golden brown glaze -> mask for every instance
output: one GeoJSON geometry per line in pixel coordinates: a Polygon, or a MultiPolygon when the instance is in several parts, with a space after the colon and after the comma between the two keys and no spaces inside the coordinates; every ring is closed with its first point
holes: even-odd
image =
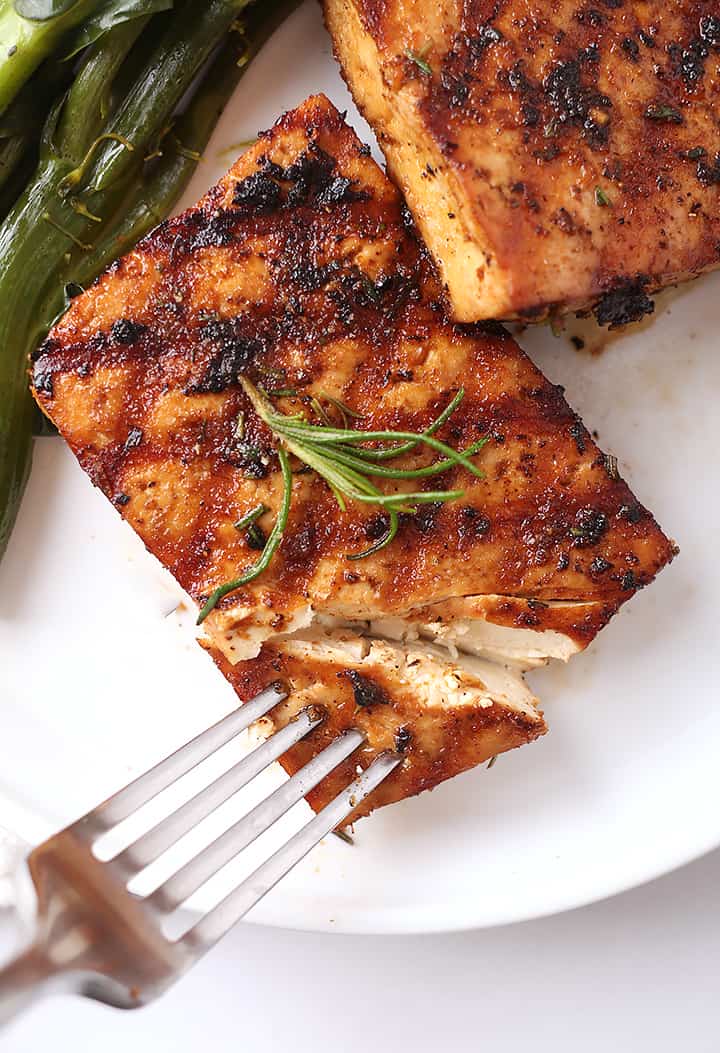
{"type": "MultiPolygon", "coordinates": [[[[538,710],[513,708],[499,700],[484,705],[476,698],[462,705],[449,702],[439,693],[429,700],[404,668],[398,669],[392,659],[392,648],[380,648],[378,655],[356,660],[349,657],[339,661],[319,648],[315,653],[292,653],[292,642],[266,644],[256,660],[232,666],[218,650],[210,649],[213,658],[242,700],[247,700],[269,684],[278,681],[288,690],[288,699],[271,711],[269,721],[273,731],[284,726],[305,707],[320,705],[327,714],[324,722],[280,759],[287,773],[292,775],[341,733],[354,727],[366,735],[366,742],[307,795],[307,800],[317,812],[355,779],[358,766],[364,770],[383,751],[401,752],[404,762],[342,823],[346,826],[377,808],[420,793],[504,751],[526,744],[544,734],[547,728],[538,710]],[[357,697],[373,699],[373,704],[358,705],[357,697]],[[363,697],[358,687],[366,689],[363,697]]],[[[466,673],[460,673],[470,689],[478,680],[466,673]]]]}
{"type": "Polygon", "coordinates": [[[484,318],[539,317],[550,311],[583,308],[594,303],[602,325],[621,325],[653,309],[647,293],[720,264],[720,8],[715,0],[650,3],[640,0],[553,0],[440,0],[324,0],[326,18],[344,74],[359,106],[376,131],[392,173],[402,190],[446,283],[453,316],[465,322],[484,318]]]}
{"type": "Polygon", "coordinates": [[[407,515],[393,544],[370,558],[350,563],[346,554],[363,550],[384,526],[374,509],[353,505],[341,513],[327,485],[313,473],[295,475],[290,524],[268,572],[224,601],[204,624],[231,648],[230,630],[267,635],[288,630],[310,608],[348,618],[374,618],[469,594],[499,597],[488,620],[565,631],[587,643],[619,604],[649,582],[672,555],[672,545],[604,457],[562,397],[501,328],[453,325],[443,316],[434,268],[403,213],[401,198],[327,99],[317,96],[283,117],[195,208],[165,223],[75,300],[34,358],[34,391],[43,409],[53,419],[92,478],[193,598],[199,600],[258,558],[247,538],[232,525],[260,501],[270,510],[259,524],[269,530],[282,488],[270,434],[252,412],[236,380],[239,372],[299,393],[275,402],[286,409],[304,409],[311,394],[331,393],[362,414],[361,427],[423,430],[463,384],[467,395],[439,437],[461,447],[486,434],[491,439],[475,461],[486,473],[482,481],[455,467],[440,477],[443,487],[464,489],[464,498],[407,515]],[[569,626],[567,611],[543,604],[557,599],[598,603],[593,615],[569,626]]]}
{"type": "Polygon", "coordinates": [[[229,595],[207,619],[214,659],[244,700],[277,676],[290,682],[292,696],[272,716],[277,727],[310,701],[328,710],[325,724],[283,760],[292,772],[337,732],[353,722],[368,733],[368,745],[315,791],[310,802],[318,808],[355,770],[392,744],[403,726],[413,738],[403,764],[362,810],[418,792],[497,753],[536,738],[546,728],[519,674],[473,658],[463,670],[446,651],[422,658],[425,645],[368,643],[349,630],[364,659],[330,653],[326,637],[306,649],[302,638],[272,639],[320,615],[362,621],[409,613],[442,624],[469,617],[512,630],[555,631],[584,647],[623,601],[652,579],[674,552],[649,512],[641,506],[562,398],[500,327],[453,325],[442,312],[440,283],[397,192],[325,97],[314,97],[279,121],[193,209],[165,223],[75,300],[33,359],[34,392],[93,480],[194,599],[199,601],[258,558],[250,537],[233,525],[260,501],[269,508],[259,525],[268,532],[280,502],[281,484],[273,438],[254,413],[239,385],[239,375],[297,394],[272,396],[284,410],[309,411],[310,396],[335,395],[361,416],[360,427],[422,431],[463,385],[467,395],[438,436],[460,448],[485,435],[490,441],[476,458],[485,478],[452,468],[440,477],[441,487],[465,489],[463,498],[406,515],[393,544],[369,559],[348,561],[386,529],[374,509],[351,505],[342,513],[325,483],[311,471],[294,474],[290,521],[274,561],[258,580],[229,595]],[[384,701],[361,706],[348,673],[359,669],[379,685],[384,701]]]}

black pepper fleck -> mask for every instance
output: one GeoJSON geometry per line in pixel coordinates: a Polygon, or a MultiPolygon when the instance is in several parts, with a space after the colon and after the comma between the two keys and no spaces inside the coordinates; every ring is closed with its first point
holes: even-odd
{"type": "Polygon", "coordinates": [[[592,561],[590,565],[590,572],[594,575],[602,575],[612,568],[613,564],[603,557],[601,556],[596,556],[592,561]]]}
{"type": "Polygon", "coordinates": [[[638,504],[634,504],[632,505],[623,505],[618,512],[618,517],[625,519],[629,522],[634,524],[640,521],[643,516],[643,508],[638,504]]]}

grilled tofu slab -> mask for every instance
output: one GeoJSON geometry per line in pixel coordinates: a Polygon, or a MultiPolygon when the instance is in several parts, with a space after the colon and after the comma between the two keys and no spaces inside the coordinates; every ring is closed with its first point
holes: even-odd
{"type": "MultiPolygon", "coordinates": [[[[350,501],[342,511],[323,478],[295,463],[289,519],[278,552],[260,577],[225,597],[203,623],[213,657],[244,699],[267,677],[290,679],[294,695],[274,719],[280,721],[311,696],[329,709],[325,730],[294,751],[287,766],[357,713],[376,728],[363,755],[388,745],[390,730],[407,725],[417,745],[374,800],[403,796],[541,733],[545,726],[519,670],[584,648],[618,607],[670,560],[674,548],[561,397],[500,327],[454,325],[442,311],[440,281],[397,192],[326,98],[316,96],[282,118],[193,209],[165,223],[75,300],[34,357],[34,392],[89,474],[150,549],[197,602],[257,560],[257,536],[234,525],[261,502],[266,510],[256,525],[270,532],[282,499],[276,440],[243,393],[241,375],[263,385],[277,408],[311,416],[316,399],[332,414],[339,399],[352,415],[352,427],[422,432],[462,387],[464,399],[436,436],[459,449],[486,435],[488,442],[473,460],[485,472],[481,479],[455,464],[442,473],[443,488],[462,490],[463,497],[404,515],[396,538],[380,552],[352,561],[388,529],[381,513],[350,501]],[[345,667],[378,683],[385,702],[350,704],[354,679],[338,677],[345,667]]],[[[384,492],[439,483],[436,477],[421,481],[377,479],[384,492]]],[[[424,461],[416,450],[403,461],[407,468],[424,461]]]]}
{"type": "Polygon", "coordinates": [[[453,317],[459,320],[537,318],[552,312],[594,308],[599,322],[614,328],[652,311],[651,290],[688,279],[720,264],[720,8],[715,0],[682,0],[669,4],[638,2],[584,3],[579,0],[502,0],[470,4],[459,0],[324,0],[326,19],[344,75],[358,105],[375,130],[391,172],[404,194],[446,285],[453,317]]]}

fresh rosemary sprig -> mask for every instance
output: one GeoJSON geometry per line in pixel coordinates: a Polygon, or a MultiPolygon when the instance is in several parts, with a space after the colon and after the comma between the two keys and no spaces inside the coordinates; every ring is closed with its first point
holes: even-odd
{"type": "Polygon", "coordinates": [[[266,506],[260,503],[234,523],[234,528],[240,532],[247,529],[255,524],[257,520],[267,511],[266,506]]]}
{"type": "Polygon", "coordinates": [[[278,456],[283,480],[284,492],[280,510],[274,526],[256,563],[237,579],[225,583],[213,591],[198,616],[197,625],[201,624],[207,616],[224,596],[255,579],[266,569],[279,545],[288,520],[292,490],[292,475],[288,456],[283,447],[278,447],[278,456]]]}
{"type": "MultiPolygon", "coordinates": [[[[370,477],[403,480],[427,478],[441,473],[454,465],[463,467],[478,479],[485,474],[469,460],[486,444],[487,438],[481,438],[460,452],[434,437],[435,432],[446,422],[462,401],[465,391],[461,388],[440,415],[421,433],[388,430],[366,431],[309,422],[302,414],[286,414],[277,411],[264,393],[245,378],[241,378],[241,384],[256,412],[278,440],[278,451],[284,486],[282,505],[274,527],[257,562],[236,580],[226,583],[214,590],[199,613],[198,624],[202,622],[224,596],[259,576],[266,568],[279,545],[287,523],[291,499],[292,481],[287,454],[291,453],[326,481],[343,512],[349,500],[375,505],[388,513],[388,528],[385,534],[367,550],[346,556],[354,560],[365,558],[389,545],[398,532],[400,513],[414,513],[419,504],[446,502],[463,496],[464,490],[427,490],[384,493],[372,482],[370,477]],[[386,466],[385,462],[411,452],[420,446],[426,446],[442,456],[426,467],[407,469],[386,466]]],[[[244,526],[255,510],[240,521],[244,526]]]]}

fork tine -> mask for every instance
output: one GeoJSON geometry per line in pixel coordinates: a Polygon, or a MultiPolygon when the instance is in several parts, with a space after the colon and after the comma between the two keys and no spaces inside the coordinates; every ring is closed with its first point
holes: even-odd
{"type": "Polygon", "coordinates": [[[127,817],[255,722],[287,696],[277,685],[271,685],[258,695],[235,710],[149,770],[112,796],[77,822],[73,827],[90,827],[93,833],[99,833],[115,825],[127,817]]]}
{"type": "Polygon", "coordinates": [[[327,714],[319,707],[307,707],[278,732],[274,733],[222,775],[209,784],[108,861],[122,871],[135,873],[147,866],[219,807],[324,720],[327,714]]]}
{"type": "Polygon", "coordinates": [[[179,940],[198,955],[206,952],[301,860],[320,840],[328,834],[402,762],[402,756],[387,753],[379,755],[364,772],[283,846],[199,921],[179,940]]]}
{"type": "Polygon", "coordinates": [[[284,783],[208,846],[195,858],[191,860],[146,898],[149,905],[168,913],[180,906],[203,884],[270,827],[365,741],[364,735],[355,729],[346,732],[314,757],[290,779],[284,783]]]}

